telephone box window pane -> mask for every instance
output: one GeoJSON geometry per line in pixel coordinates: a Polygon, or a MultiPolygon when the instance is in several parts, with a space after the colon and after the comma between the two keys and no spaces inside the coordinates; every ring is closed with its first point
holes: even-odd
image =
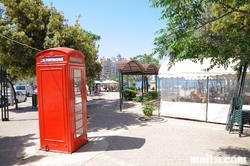
{"type": "Polygon", "coordinates": [[[82,119],[80,120],[75,123],[76,127],[76,129],[77,129],[83,126],[83,124],[82,119]]]}
{"type": "Polygon", "coordinates": [[[83,93],[82,88],[81,86],[78,87],[79,91],[79,94],[82,94],[83,93]]]}
{"type": "Polygon", "coordinates": [[[83,118],[83,115],[81,111],[75,114],[75,120],[77,121],[83,118]]]}
{"type": "Polygon", "coordinates": [[[80,70],[74,70],[74,77],[82,77],[82,71],[80,70]]]}
{"type": "Polygon", "coordinates": [[[82,96],[81,95],[79,96],[75,96],[75,102],[77,103],[82,102],[82,96]]]}
{"type": "MultiPolygon", "coordinates": [[[[81,78],[74,78],[74,84],[75,86],[79,86],[80,87],[82,85],[82,81],[81,78]]],[[[79,90],[80,90],[81,89],[79,89],[79,90]]]]}
{"type": "Polygon", "coordinates": [[[84,131],[83,132],[83,128],[79,128],[76,132],[76,137],[78,137],[82,135],[84,131]]]}
{"type": "Polygon", "coordinates": [[[75,105],[75,112],[80,112],[78,111],[82,110],[82,103],[79,103],[75,105]]]}
{"type": "Polygon", "coordinates": [[[81,94],[81,89],[80,91],[81,88],[77,86],[74,87],[75,91],[75,95],[80,94],[81,94]]]}
{"type": "Polygon", "coordinates": [[[83,93],[82,91],[82,87],[75,86],[74,89],[74,95],[79,95],[83,93]]]}

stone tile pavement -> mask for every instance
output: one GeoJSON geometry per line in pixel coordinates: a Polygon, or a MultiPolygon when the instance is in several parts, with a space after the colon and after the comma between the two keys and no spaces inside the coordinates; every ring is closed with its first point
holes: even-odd
{"type": "MultiPolygon", "coordinates": [[[[137,119],[142,116],[141,103],[125,102],[122,113],[118,108],[118,102],[119,94],[116,92],[102,92],[97,96],[89,96],[87,105],[88,113],[88,142],[75,152],[71,154],[55,152],[47,152],[39,150],[39,131],[37,114],[37,110],[31,108],[31,100],[19,104],[20,109],[16,110],[10,106],[10,121],[4,122],[0,120],[0,162],[2,166],[17,165],[44,166],[72,166],[143,166],[171,166],[176,165],[180,166],[207,165],[224,165],[228,166],[243,165],[250,165],[250,133],[239,137],[237,133],[229,134],[225,129],[225,125],[170,118],[164,117],[165,121],[155,122],[144,122],[137,119]],[[236,161],[237,157],[243,157],[240,159],[245,159],[245,163],[240,163],[236,161]],[[200,163],[192,163],[191,157],[197,157],[194,159],[200,163]],[[220,163],[223,159],[227,163],[220,163]]],[[[249,132],[250,128],[245,128],[245,132],[249,132]]],[[[157,110],[153,114],[158,115],[157,110]]]]}

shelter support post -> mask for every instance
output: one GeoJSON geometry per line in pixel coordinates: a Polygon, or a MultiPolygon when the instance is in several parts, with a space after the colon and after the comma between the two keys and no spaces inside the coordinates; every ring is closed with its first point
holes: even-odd
{"type": "Polygon", "coordinates": [[[157,77],[158,79],[157,75],[154,75],[155,79],[155,82],[156,86],[155,84],[156,88],[156,92],[158,92],[158,87],[157,89],[158,85],[158,81],[157,77]]]}
{"type": "Polygon", "coordinates": [[[121,112],[122,110],[123,100],[123,96],[122,92],[123,88],[123,75],[121,71],[119,71],[119,107],[121,112]]]}
{"type": "Polygon", "coordinates": [[[160,107],[159,109],[160,105],[160,96],[158,92],[158,79],[157,75],[155,75],[155,79],[156,83],[155,82],[157,96],[158,105],[157,106],[158,112],[158,116],[160,116],[160,107]]]}
{"type": "Polygon", "coordinates": [[[122,72],[121,74],[121,105],[123,108],[123,102],[124,98],[123,100],[124,95],[123,97],[123,91],[124,87],[122,86],[124,86],[123,81],[124,83],[124,76],[122,72]]]}
{"type": "Polygon", "coordinates": [[[141,89],[142,95],[142,101],[141,102],[143,103],[144,98],[143,100],[144,87],[144,74],[142,74],[142,85],[141,89]]]}
{"type": "Polygon", "coordinates": [[[207,98],[206,103],[206,117],[205,120],[207,124],[208,116],[208,110],[209,96],[209,77],[207,77],[207,86],[206,84],[207,88],[207,92],[206,97],[207,98]]]}

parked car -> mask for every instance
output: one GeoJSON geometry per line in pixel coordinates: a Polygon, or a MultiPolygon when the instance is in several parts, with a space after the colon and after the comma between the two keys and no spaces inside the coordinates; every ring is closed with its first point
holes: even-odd
{"type": "Polygon", "coordinates": [[[15,85],[14,87],[16,92],[21,92],[27,96],[28,98],[28,96],[32,96],[33,93],[34,95],[34,91],[32,86],[30,85],[15,85]]]}
{"type": "Polygon", "coordinates": [[[35,88],[34,93],[35,94],[37,94],[37,88],[35,88]]]}
{"type": "MultiPolygon", "coordinates": [[[[26,102],[27,100],[27,96],[22,93],[23,92],[17,91],[16,94],[16,100],[18,103],[22,102],[26,102]]],[[[8,104],[12,103],[11,102],[11,94],[8,92],[9,93],[5,94],[5,99],[7,100],[8,98],[8,104]]],[[[12,102],[15,103],[15,100],[12,102]]],[[[3,93],[2,96],[4,96],[3,93]]],[[[14,99],[14,96],[13,97],[14,99]]],[[[2,101],[2,98],[1,99],[2,101]]]]}
{"type": "Polygon", "coordinates": [[[17,91],[16,94],[16,98],[17,102],[26,102],[27,100],[27,96],[21,92],[19,91],[17,91]]]}

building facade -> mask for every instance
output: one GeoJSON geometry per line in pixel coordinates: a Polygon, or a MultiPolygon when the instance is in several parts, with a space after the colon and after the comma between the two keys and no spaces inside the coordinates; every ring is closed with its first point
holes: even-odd
{"type": "Polygon", "coordinates": [[[100,79],[103,80],[108,80],[113,76],[117,76],[118,78],[118,73],[116,69],[116,61],[127,60],[124,58],[120,56],[122,55],[118,54],[116,58],[114,57],[103,57],[99,59],[99,60],[102,65],[102,70],[100,79]]]}

